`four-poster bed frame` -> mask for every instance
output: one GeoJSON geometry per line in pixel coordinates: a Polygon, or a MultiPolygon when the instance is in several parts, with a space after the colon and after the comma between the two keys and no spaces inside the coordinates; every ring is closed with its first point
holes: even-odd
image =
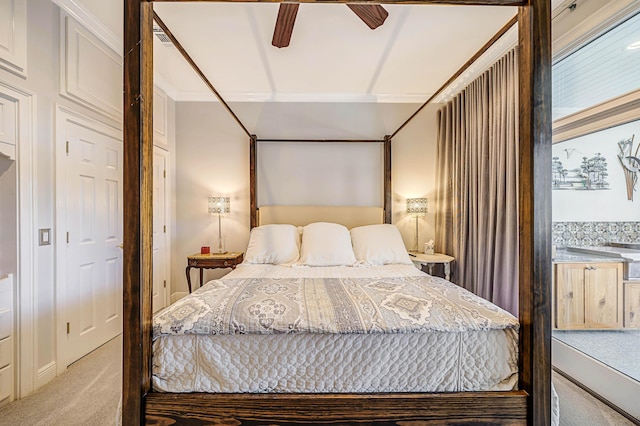
{"type": "MultiPolygon", "coordinates": [[[[549,425],[551,421],[551,335],[550,331],[551,233],[551,116],[551,78],[550,0],[387,0],[382,3],[518,6],[519,40],[520,107],[519,122],[520,151],[519,190],[519,315],[520,325],[519,348],[519,390],[507,392],[415,393],[381,394],[188,394],[160,393],[151,391],[152,187],[153,12],[153,2],[142,0],[125,0],[124,55],[124,243],[124,312],[122,421],[124,425],[153,424],[331,424],[512,424],[549,425]]],[[[257,225],[255,181],[256,136],[249,133],[223,102],[249,136],[251,163],[251,227],[257,225]]],[[[390,166],[391,140],[393,135],[385,137],[385,222],[391,221],[391,187],[390,166]]],[[[333,3],[364,3],[356,0],[328,0],[333,3]]]]}

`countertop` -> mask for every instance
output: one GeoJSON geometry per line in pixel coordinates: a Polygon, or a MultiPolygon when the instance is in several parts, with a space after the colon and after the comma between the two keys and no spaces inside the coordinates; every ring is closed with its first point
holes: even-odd
{"type": "Polygon", "coordinates": [[[624,257],[619,253],[610,252],[606,251],[611,247],[568,247],[564,249],[559,249],[556,251],[556,255],[553,259],[554,263],[597,263],[614,262],[632,262],[634,259],[628,257],[624,257]]]}

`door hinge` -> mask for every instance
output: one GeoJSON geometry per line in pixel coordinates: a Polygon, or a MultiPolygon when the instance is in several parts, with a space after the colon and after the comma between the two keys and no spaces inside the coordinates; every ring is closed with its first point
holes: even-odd
{"type": "Polygon", "coordinates": [[[166,225],[164,225],[163,228],[164,233],[166,233],[166,225]]]}
{"type": "Polygon", "coordinates": [[[66,141],[66,153],[68,156],[69,152],[69,141],[66,141]]]}
{"type": "Polygon", "coordinates": [[[166,170],[164,170],[163,173],[163,177],[166,178],[166,170]]]}
{"type": "Polygon", "coordinates": [[[68,321],[66,324],[66,328],[67,334],[70,334],[70,324],[68,321]]]}
{"type": "Polygon", "coordinates": [[[70,241],[70,237],[69,232],[66,232],[66,239],[67,245],[70,241]]]}
{"type": "Polygon", "coordinates": [[[164,287],[165,289],[166,287],[166,281],[165,279],[163,283],[164,287]]]}

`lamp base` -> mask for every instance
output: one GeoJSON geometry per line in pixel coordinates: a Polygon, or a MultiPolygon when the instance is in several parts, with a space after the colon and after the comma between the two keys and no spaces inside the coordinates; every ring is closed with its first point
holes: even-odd
{"type": "Polygon", "coordinates": [[[228,252],[225,248],[225,237],[219,234],[217,247],[214,250],[212,247],[212,252],[214,252],[218,254],[223,254],[228,252]]]}

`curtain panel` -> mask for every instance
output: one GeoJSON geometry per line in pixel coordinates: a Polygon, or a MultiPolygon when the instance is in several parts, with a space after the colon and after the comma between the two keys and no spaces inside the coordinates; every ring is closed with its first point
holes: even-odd
{"type": "Polygon", "coordinates": [[[455,256],[456,261],[452,271],[452,281],[507,310],[517,315],[518,311],[518,164],[518,99],[517,50],[513,49],[438,111],[438,122],[436,186],[436,246],[439,251],[455,256]]]}

